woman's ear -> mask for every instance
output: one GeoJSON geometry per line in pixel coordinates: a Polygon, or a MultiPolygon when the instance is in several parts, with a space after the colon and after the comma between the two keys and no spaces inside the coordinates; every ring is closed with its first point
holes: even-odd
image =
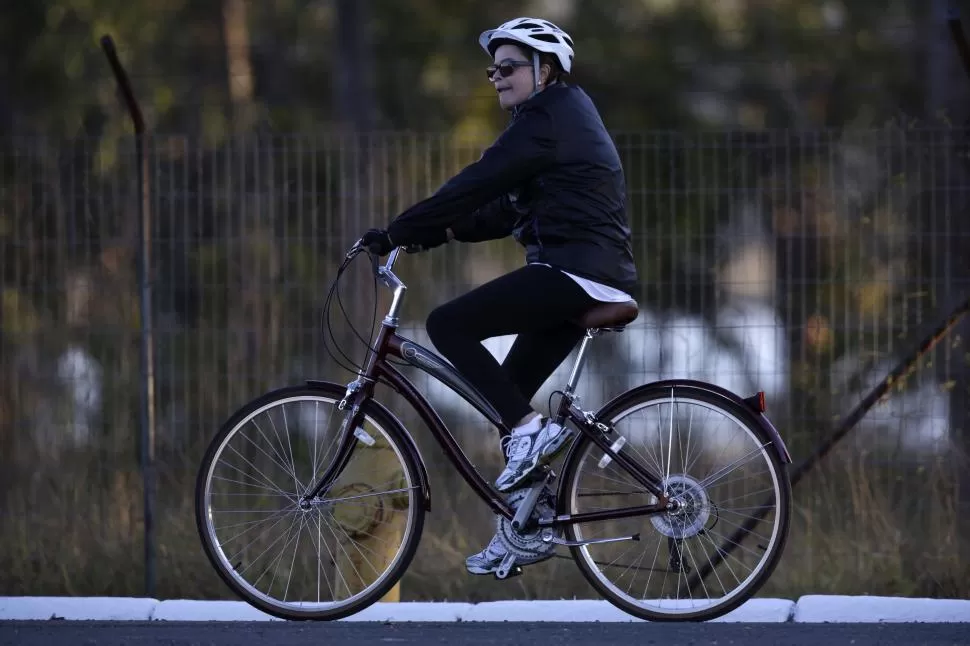
{"type": "Polygon", "coordinates": [[[542,64],[540,67],[540,73],[539,84],[544,85],[548,82],[551,72],[551,66],[548,64],[542,64]]]}

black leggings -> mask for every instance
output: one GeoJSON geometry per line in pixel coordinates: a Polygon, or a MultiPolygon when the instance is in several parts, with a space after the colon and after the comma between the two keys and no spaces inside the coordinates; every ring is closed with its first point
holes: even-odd
{"type": "Polygon", "coordinates": [[[530,401],[542,385],[583,337],[585,330],[570,321],[597,303],[576,283],[558,270],[540,265],[528,265],[478,287],[467,293],[434,309],[427,318],[427,331],[436,349],[454,365],[492,404],[500,414],[504,423],[511,427],[533,410],[530,401]],[[484,339],[513,334],[518,335],[503,363],[499,363],[481,343],[484,339]]]}

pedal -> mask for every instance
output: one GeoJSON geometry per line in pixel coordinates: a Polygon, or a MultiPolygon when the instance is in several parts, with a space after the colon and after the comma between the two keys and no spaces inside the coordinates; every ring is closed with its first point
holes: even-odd
{"type": "Polygon", "coordinates": [[[504,577],[499,575],[498,571],[494,575],[497,580],[508,580],[514,578],[523,574],[523,570],[521,566],[515,565],[504,577]]]}
{"type": "Polygon", "coordinates": [[[509,551],[503,559],[499,567],[495,572],[496,579],[501,580],[505,580],[521,574],[523,569],[515,564],[516,556],[509,551]]]}
{"type": "Polygon", "coordinates": [[[550,529],[543,530],[542,538],[543,542],[572,547],[576,547],[594,544],[602,544],[632,540],[633,541],[640,541],[640,533],[629,536],[594,539],[579,541],[573,541],[560,538],[550,529]]]}

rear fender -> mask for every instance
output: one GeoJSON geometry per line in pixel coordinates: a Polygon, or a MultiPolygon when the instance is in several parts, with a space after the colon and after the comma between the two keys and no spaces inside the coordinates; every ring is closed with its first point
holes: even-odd
{"type": "Polygon", "coordinates": [[[760,391],[749,397],[743,398],[724,388],[711,383],[687,379],[673,379],[644,384],[619,395],[601,407],[596,414],[597,418],[601,418],[626,405],[630,400],[640,396],[645,392],[657,389],[668,389],[672,387],[686,387],[705,391],[750,412],[752,418],[764,431],[771,441],[772,447],[782,464],[792,464],[792,459],[782,436],[768,418],[766,414],[767,407],[764,392],[760,391]]]}

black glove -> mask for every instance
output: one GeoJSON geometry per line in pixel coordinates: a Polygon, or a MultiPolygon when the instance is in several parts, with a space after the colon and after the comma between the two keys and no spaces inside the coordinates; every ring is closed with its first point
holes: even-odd
{"type": "Polygon", "coordinates": [[[384,256],[390,253],[395,247],[390,238],[386,230],[373,228],[365,232],[361,239],[361,244],[372,252],[380,256],[384,256]]]}

